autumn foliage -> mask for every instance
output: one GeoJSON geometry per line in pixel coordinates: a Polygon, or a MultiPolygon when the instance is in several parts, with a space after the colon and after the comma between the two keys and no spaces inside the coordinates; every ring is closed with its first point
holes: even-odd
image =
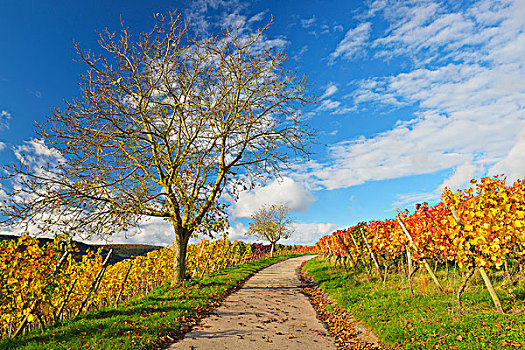
{"type": "MultiPolygon", "coordinates": [[[[0,337],[12,335],[25,315],[29,313],[28,322],[29,329],[55,321],[69,318],[77,314],[97,274],[101,270],[104,258],[99,251],[92,251],[75,260],[70,253],[67,257],[66,261],[55,276],[51,277],[52,273],[65,251],[79,251],[74,245],[59,238],[41,246],[36,238],[24,235],[17,240],[8,240],[0,242],[0,337]],[[31,304],[38,300],[37,307],[30,313],[31,304]]],[[[118,302],[145,295],[156,287],[169,281],[172,275],[174,246],[170,246],[150,252],[146,255],[124,260],[108,266],[95,293],[91,293],[87,306],[83,311],[96,309],[107,306],[115,306],[118,302]]],[[[212,241],[203,238],[199,243],[189,245],[188,250],[187,270],[192,278],[200,278],[203,274],[241,263],[269,256],[270,246],[252,245],[237,241],[232,242],[227,239],[212,241]]],[[[279,245],[279,251],[283,253],[305,253],[311,251],[313,247],[279,245]]]]}
{"type": "MultiPolygon", "coordinates": [[[[428,203],[418,204],[414,213],[410,214],[408,210],[400,211],[398,215],[404,222],[412,238],[414,247],[413,258],[416,262],[426,259],[443,263],[447,261],[455,261],[459,267],[479,267],[500,269],[506,260],[515,259],[522,262],[524,255],[523,244],[525,240],[525,182],[520,180],[511,185],[507,185],[501,176],[483,178],[479,181],[472,180],[472,188],[455,192],[446,189],[442,195],[442,201],[432,207],[428,203]],[[456,221],[452,213],[452,207],[456,212],[461,223],[456,221]]],[[[368,254],[360,230],[364,232],[374,253],[378,256],[389,261],[400,258],[410,244],[398,221],[393,219],[358,224],[345,230],[340,230],[321,238],[316,245],[319,251],[334,256],[347,257],[357,262],[359,256],[368,254]],[[352,243],[352,236],[356,243],[352,243]]]]}

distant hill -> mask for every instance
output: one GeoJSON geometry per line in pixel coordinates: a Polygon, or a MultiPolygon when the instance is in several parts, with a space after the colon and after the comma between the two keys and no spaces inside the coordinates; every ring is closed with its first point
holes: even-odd
{"type": "MultiPolygon", "coordinates": [[[[152,251],[163,248],[162,246],[158,246],[141,244],[119,244],[97,245],[92,245],[76,241],[73,241],[75,245],[81,252],[74,253],[74,258],[79,259],[89,251],[96,251],[100,248],[102,248],[101,254],[104,258],[112,247],[113,251],[110,261],[110,265],[131,257],[143,256],[152,251]]],[[[10,235],[0,235],[0,241],[9,240],[17,240],[20,236],[10,235]]],[[[48,242],[52,241],[52,239],[46,238],[38,238],[39,242],[41,246],[48,242]]]]}

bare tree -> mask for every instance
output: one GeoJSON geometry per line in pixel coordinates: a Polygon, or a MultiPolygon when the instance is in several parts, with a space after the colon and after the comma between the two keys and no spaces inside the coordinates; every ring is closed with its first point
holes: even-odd
{"type": "Polygon", "coordinates": [[[257,176],[273,176],[280,172],[292,156],[309,156],[308,144],[314,134],[301,119],[300,108],[314,99],[305,95],[306,80],[285,69],[286,54],[264,46],[264,28],[248,35],[238,30],[225,31],[221,35],[202,38],[190,36],[179,15],[170,14],[167,18],[159,17],[153,29],[134,40],[125,26],[119,35],[106,31],[100,34],[99,42],[104,54],[99,56],[89,51],[83,51],[75,44],[80,60],[87,65],[87,72],[81,76],[79,97],[68,102],[63,110],[57,109],[44,125],[37,127],[37,136],[63,159],[55,165],[48,165],[36,172],[23,161],[9,167],[10,178],[15,181],[9,204],[2,207],[2,214],[7,216],[6,224],[22,223],[43,230],[54,230],[83,236],[104,235],[139,227],[142,220],[148,217],[161,217],[173,225],[176,243],[172,284],[180,283],[185,277],[186,248],[190,237],[198,233],[213,234],[228,224],[221,195],[227,191],[232,180],[257,176]]]}
{"type": "Polygon", "coordinates": [[[249,225],[249,230],[247,233],[248,236],[254,236],[261,239],[269,241],[272,245],[271,250],[271,255],[273,255],[276,243],[281,239],[288,239],[294,231],[294,228],[292,227],[293,219],[289,217],[288,218],[289,208],[281,203],[280,205],[263,206],[252,215],[252,221],[249,225]]]}

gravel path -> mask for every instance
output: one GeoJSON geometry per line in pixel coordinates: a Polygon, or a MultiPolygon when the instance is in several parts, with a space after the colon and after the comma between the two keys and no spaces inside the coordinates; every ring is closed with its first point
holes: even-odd
{"type": "Polygon", "coordinates": [[[302,350],[327,349],[336,349],[335,343],[322,324],[316,317],[316,313],[305,295],[301,293],[300,282],[295,272],[303,261],[309,260],[313,256],[303,256],[278,263],[262,270],[250,278],[241,289],[229,296],[220,307],[191,332],[187,333],[184,339],[171,345],[168,349],[211,349],[215,350],[230,349],[298,349],[302,350]]]}

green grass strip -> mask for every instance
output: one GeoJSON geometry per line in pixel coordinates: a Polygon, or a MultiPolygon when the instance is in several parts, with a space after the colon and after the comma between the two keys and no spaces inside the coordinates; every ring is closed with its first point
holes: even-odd
{"type": "Polygon", "coordinates": [[[0,349],[128,349],[141,349],[156,348],[159,342],[166,341],[166,335],[175,336],[188,328],[201,313],[214,307],[242,282],[258,271],[275,263],[298,255],[284,255],[275,257],[262,259],[258,261],[221,270],[208,275],[203,278],[185,282],[179,287],[173,289],[167,284],[157,288],[145,297],[130,300],[124,303],[117,308],[105,308],[85,314],[49,328],[44,331],[33,331],[13,339],[0,339],[0,349]]]}
{"type": "MultiPolygon", "coordinates": [[[[459,315],[453,307],[452,299],[456,297],[452,293],[440,294],[429,279],[423,274],[415,281],[416,297],[410,297],[406,279],[398,275],[390,276],[385,289],[381,290],[381,283],[376,277],[372,282],[367,281],[363,273],[354,278],[353,271],[347,272],[340,268],[335,268],[319,257],[306,262],[305,271],[337,302],[338,306],[349,311],[358,320],[372,329],[384,344],[392,346],[398,345],[405,349],[515,349],[525,347],[525,290],[523,286],[510,293],[504,290],[496,290],[508,314],[503,315],[496,313],[489,295],[481,284],[473,286],[463,294],[464,315],[459,315]]],[[[441,270],[440,280],[446,281],[445,272],[441,270]]]]}

